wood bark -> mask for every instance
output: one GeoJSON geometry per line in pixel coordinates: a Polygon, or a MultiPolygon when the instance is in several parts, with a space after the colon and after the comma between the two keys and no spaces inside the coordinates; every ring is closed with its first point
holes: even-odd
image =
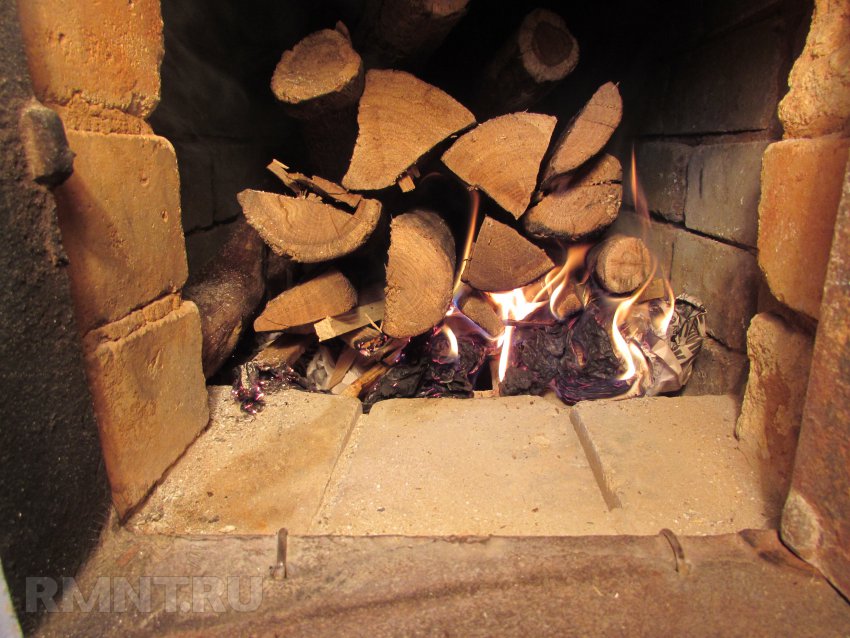
{"type": "Polygon", "coordinates": [[[261,191],[245,190],[238,194],[237,198],[248,221],[275,252],[302,263],[316,263],[330,260],[349,254],[364,244],[376,227],[381,215],[381,204],[377,200],[362,198],[355,212],[351,214],[323,202],[316,197],[291,197],[261,191]]]}
{"type": "Polygon", "coordinates": [[[217,257],[201,273],[197,281],[190,281],[183,291],[183,297],[195,303],[201,316],[203,372],[207,378],[211,377],[231,355],[250,317],[256,310],[262,299],[265,287],[263,275],[263,259],[265,250],[262,240],[253,228],[243,221],[238,221],[217,257]]]}
{"type": "Polygon", "coordinates": [[[604,155],[573,173],[564,176],[560,183],[561,187],[547,194],[527,212],[522,221],[525,231],[532,236],[542,238],[554,238],[576,241],[603,230],[615,221],[619,213],[622,200],[622,169],[618,160],[611,155],[604,155]]]}
{"type": "Polygon", "coordinates": [[[395,338],[404,338],[424,333],[443,319],[451,301],[455,268],[455,246],[453,237],[447,225],[437,214],[426,211],[416,211],[398,216],[392,220],[390,231],[390,243],[386,275],[385,312],[382,328],[385,333],[395,338]]]}
{"type": "Polygon", "coordinates": [[[253,324],[256,332],[280,331],[292,327],[315,322],[326,317],[344,313],[356,304],[357,298],[356,292],[347,278],[334,268],[315,278],[295,286],[271,300],[253,324]]]}
{"type": "Polygon", "coordinates": [[[423,155],[449,136],[474,124],[475,120],[473,114],[446,93],[404,72],[388,70],[370,70],[366,76],[366,87],[360,100],[357,119],[359,128],[357,140],[348,170],[342,181],[343,186],[352,190],[379,190],[395,184],[401,175],[423,155]]]}
{"type": "Polygon", "coordinates": [[[504,325],[498,313],[492,304],[488,301],[475,294],[468,294],[461,297],[458,303],[458,308],[463,314],[486,332],[492,339],[501,336],[504,332],[504,325]]]}
{"type": "Polygon", "coordinates": [[[557,140],[543,174],[543,189],[547,188],[554,179],[576,169],[602,150],[621,121],[622,115],[622,99],[615,84],[608,82],[598,89],[585,106],[571,122],[557,140]]]}
{"type": "Polygon", "coordinates": [[[354,40],[368,68],[420,69],[465,13],[469,0],[368,0],[361,20],[355,29],[354,40]]]}
{"type": "Polygon", "coordinates": [[[554,264],[544,251],[519,234],[515,229],[486,216],[471,252],[469,263],[464,274],[464,281],[479,290],[489,292],[509,291],[523,286],[533,281],[553,268],[554,264]]]}
{"type": "Polygon", "coordinates": [[[556,122],[556,117],[531,113],[515,113],[488,120],[460,137],[442,156],[443,163],[467,184],[480,188],[503,208],[518,218],[526,211],[536,186],[541,162],[547,150],[556,122]]]}
{"type": "Polygon", "coordinates": [[[562,18],[553,12],[543,9],[536,9],[525,16],[519,28],[501,48],[487,67],[477,86],[474,101],[477,111],[484,116],[528,109],[542,99],[562,80],[573,71],[579,60],[579,49],[578,44],[562,18]]]}
{"type": "Polygon", "coordinates": [[[325,29],[309,35],[283,54],[272,76],[271,88],[277,99],[287,106],[292,116],[300,120],[302,133],[315,171],[335,179],[341,177],[356,137],[356,105],[363,91],[365,79],[364,68],[361,58],[353,49],[346,31],[325,29]]]}
{"type": "Polygon", "coordinates": [[[649,250],[640,238],[617,235],[607,239],[595,247],[588,256],[588,260],[594,264],[593,271],[598,282],[608,291],[617,294],[624,294],[631,293],[647,280],[651,273],[652,263],[652,257],[649,250]]]}

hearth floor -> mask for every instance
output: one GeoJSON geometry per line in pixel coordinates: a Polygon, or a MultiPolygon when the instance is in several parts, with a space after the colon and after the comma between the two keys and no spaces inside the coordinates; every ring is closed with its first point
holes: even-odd
{"type": "Polygon", "coordinates": [[[178,462],[129,524],[132,531],[148,534],[271,534],[284,527],[292,534],[441,536],[454,535],[571,536],[579,535],[656,534],[665,527],[677,534],[717,534],[770,526],[775,513],[760,493],[756,473],[747,463],[732,434],[737,406],[731,396],[659,398],[587,403],[572,408],[539,396],[470,400],[442,399],[391,400],[379,403],[365,416],[357,400],[290,391],[269,395],[266,408],[256,416],[245,415],[229,397],[229,388],[210,388],[211,425],[178,462]]]}

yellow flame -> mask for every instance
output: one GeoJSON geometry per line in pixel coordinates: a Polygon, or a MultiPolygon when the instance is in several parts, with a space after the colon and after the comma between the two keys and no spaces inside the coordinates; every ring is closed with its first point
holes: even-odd
{"type": "Polygon", "coordinates": [[[643,354],[637,346],[629,343],[621,332],[620,327],[627,323],[632,309],[643,293],[652,281],[658,266],[657,260],[653,255],[651,259],[651,268],[646,280],[627,298],[618,304],[612,322],[612,339],[614,347],[621,360],[626,364],[626,369],[617,379],[622,380],[629,380],[638,374],[636,360],[645,363],[643,354]]]}
{"type": "Polygon", "coordinates": [[[667,295],[667,306],[657,328],[657,332],[662,336],[666,334],[675,311],[675,296],[670,282],[665,277],[664,281],[667,295]]]}
{"type": "Polygon", "coordinates": [[[548,290],[554,286],[554,288],[549,296],[549,302],[550,310],[555,317],[561,318],[556,310],[558,300],[565,290],[572,274],[582,266],[584,265],[587,254],[591,248],[591,244],[581,244],[569,247],[564,265],[560,268],[556,268],[547,273],[544,286],[535,296],[534,300],[538,301],[548,290]]]}
{"type": "Polygon", "coordinates": [[[475,189],[470,189],[470,207],[469,224],[464,245],[464,249],[459,267],[458,267],[456,276],[453,287],[453,296],[457,293],[461,285],[462,276],[467,266],[471,252],[478,216],[480,200],[480,193],[475,189]]]}
{"type": "MultiPolygon", "coordinates": [[[[490,298],[494,301],[499,309],[503,320],[520,320],[524,319],[536,310],[545,305],[546,301],[537,301],[537,295],[533,296],[530,302],[526,297],[526,291],[523,287],[504,293],[489,293],[490,298]]],[[[512,337],[514,330],[514,326],[506,326],[503,334],[497,344],[501,349],[498,372],[499,382],[504,379],[509,361],[512,342],[512,337]]]]}
{"type": "Polygon", "coordinates": [[[446,337],[449,344],[449,352],[447,356],[447,360],[453,361],[457,359],[459,355],[459,349],[457,337],[454,331],[444,322],[440,330],[446,337]]]}

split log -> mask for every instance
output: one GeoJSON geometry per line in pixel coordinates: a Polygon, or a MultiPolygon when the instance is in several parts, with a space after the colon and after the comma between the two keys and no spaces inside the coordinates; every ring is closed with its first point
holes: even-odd
{"type": "Polygon", "coordinates": [[[372,70],[367,73],[365,90],[360,100],[357,119],[359,128],[357,140],[348,170],[342,181],[343,186],[352,190],[379,190],[395,184],[401,175],[423,155],[449,136],[474,124],[475,120],[473,114],[446,93],[404,72],[388,70],[372,70]]]}
{"type": "Polygon", "coordinates": [[[368,68],[420,69],[464,14],[469,0],[369,0],[366,4],[364,14],[355,31],[354,40],[368,68]]]}
{"type": "Polygon", "coordinates": [[[443,154],[442,161],[448,168],[469,185],[480,188],[502,207],[518,218],[526,211],[536,186],[541,162],[547,150],[556,122],[556,117],[531,113],[515,113],[488,120],[462,136],[443,154]]]}
{"type": "Polygon", "coordinates": [[[525,16],[519,28],[502,47],[487,67],[477,87],[474,102],[479,113],[486,116],[528,109],[548,94],[554,86],[572,72],[579,60],[579,47],[562,18],[553,12],[543,9],[536,9],[525,16]]]}
{"type": "Polygon", "coordinates": [[[583,187],[607,184],[617,184],[622,183],[623,171],[620,161],[615,157],[606,153],[598,155],[575,170],[561,175],[550,180],[546,185],[546,191],[564,190],[574,187],[583,187]]]}
{"type": "Polygon", "coordinates": [[[631,293],[647,280],[651,273],[652,263],[652,254],[640,238],[617,235],[607,239],[592,250],[588,258],[590,262],[594,264],[594,274],[598,282],[608,291],[617,294],[624,294],[631,293]]]}
{"type": "Polygon", "coordinates": [[[385,333],[395,338],[404,338],[424,333],[443,319],[451,301],[455,268],[455,246],[452,234],[445,222],[436,213],[425,211],[415,211],[398,216],[392,220],[390,230],[390,243],[386,273],[385,314],[382,328],[385,333]]]}
{"type": "Polygon", "coordinates": [[[272,367],[278,367],[285,364],[291,366],[295,364],[306,351],[310,344],[315,341],[315,337],[309,335],[283,334],[261,350],[252,360],[256,363],[272,367]]]}
{"type": "Polygon", "coordinates": [[[203,370],[206,378],[211,377],[231,355],[249,319],[261,302],[265,288],[263,270],[264,245],[256,231],[243,221],[238,221],[218,256],[201,273],[197,281],[190,281],[183,291],[183,297],[195,303],[201,316],[203,370]]]}
{"type": "Polygon", "coordinates": [[[314,322],[329,316],[341,314],[354,306],[357,300],[356,292],[346,277],[336,270],[332,269],[315,278],[300,284],[282,293],[269,302],[254,323],[254,328],[256,332],[279,331],[291,327],[314,322]]]}
{"type": "Polygon", "coordinates": [[[351,369],[357,358],[357,352],[350,348],[343,348],[336,361],[333,369],[325,385],[324,389],[331,390],[337,386],[343,379],[349,370],[351,369]]]}
{"type": "Polygon", "coordinates": [[[603,155],[586,167],[566,177],[561,184],[570,183],[569,187],[556,190],[544,196],[542,200],[532,207],[523,218],[524,229],[530,235],[541,238],[556,238],[575,241],[605,229],[616,220],[622,201],[622,169],[619,161],[611,155],[603,155]]]}
{"type": "Polygon", "coordinates": [[[344,390],[341,394],[348,397],[358,398],[390,370],[390,367],[381,362],[377,362],[362,375],[344,390]]]}
{"type": "Polygon", "coordinates": [[[570,281],[556,296],[553,304],[551,304],[555,316],[562,319],[583,310],[584,305],[574,283],[570,281]]]}
{"type": "Polygon", "coordinates": [[[509,291],[523,286],[535,280],[553,268],[554,264],[544,251],[519,234],[516,230],[487,216],[483,223],[471,253],[469,263],[464,274],[464,281],[479,290],[487,292],[509,291]]]}
{"type": "Polygon", "coordinates": [[[504,325],[498,313],[491,303],[475,294],[469,294],[463,296],[458,302],[458,308],[463,314],[486,332],[492,339],[501,336],[504,332],[504,325]]]}
{"type": "Polygon", "coordinates": [[[287,106],[291,115],[301,121],[303,135],[315,171],[338,179],[345,170],[345,164],[356,138],[356,104],[364,89],[364,68],[361,58],[352,47],[346,31],[342,28],[338,30],[325,29],[309,35],[283,54],[271,78],[271,88],[277,99],[287,106]]]}
{"type": "Polygon", "coordinates": [[[300,173],[292,171],[284,164],[275,159],[266,168],[277,176],[296,196],[305,196],[311,193],[318,195],[326,200],[333,200],[355,209],[363,198],[361,195],[349,192],[341,186],[331,181],[318,176],[309,177],[300,173]]]}
{"type": "Polygon", "coordinates": [[[385,310],[385,303],[383,297],[383,290],[380,290],[377,296],[368,292],[359,295],[358,306],[342,314],[332,317],[328,317],[317,322],[313,326],[320,341],[325,341],[353,331],[364,326],[377,323],[383,319],[385,310]]]}
{"type": "Polygon", "coordinates": [[[347,213],[321,201],[315,197],[302,198],[285,196],[261,191],[245,190],[238,194],[237,198],[248,221],[276,253],[288,256],[300,263],[317,263],[337,258],[349,254],[364,244],[376,227],[381,215],[381,204],[376,200],[361,198],[354,215],[347,213]]]}
{"type": "Polygon", "coordinates": [[[622,119],[622,101],[618,88],[610,82],[605,84],[597,90],[579,114],[572,120],[556,142],[550,158],[543,172],[543,189],[547,188],[554,179],[579,167],[600,151],[607,143],[622,119]]]}

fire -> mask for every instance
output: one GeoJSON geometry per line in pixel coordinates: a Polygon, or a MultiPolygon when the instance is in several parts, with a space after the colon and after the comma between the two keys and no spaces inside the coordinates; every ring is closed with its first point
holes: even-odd
{"type": "MultiPolygon", "coordinates": [[[[576,291],[585,307],[590,303],[606,308],[605,316],[610,317],[610,334],[612,349],[622,363],[621,372],[615,377],[616,381],[629,382],[629,387],[622,397],[646,391],[642,382],[652,380],[651,366],[641,347],[643,335],[650,331],[663,338],[674,315],[674,294],[669,282],[664,278],[665,303],[657,303],[651,307],[641,298],[658,271],[658,264],[654,256],[648,277],[632,294],[624,298],[606,293],[595,286],[588,285],[576,291]]],[[[550,317],[544,321],[563,320],[558,311],[559,302],[573,283],[587,283],[590,273],[585,269],[587,257],[593,244],[585,243],[568,247],[563,264],[554,268],[538,281],[521,288],[501,293],[488,293],[489,298],[494,302],[505,325],[504,333],[493,344],[499,350],[498,381],[504,381],[510,360],[517,323],[525,320],[541,308],[548,307],[550,317]]],[[[458,346],[457,329],[462,334],[471,329],[480,329],[463,315],[453,303],[440,330],[446,338],[448,346],[447,357],[458,358],[458,346]]],[[[454,287],[455,302],[466,288],[460,280],[469,259],[478,218],[479,196],[478,191],[470,190],[469,226],[461,261],[454,287]]],[[[637,178],[633,151],[632,150],[631,185],[636,210],[643,223],[643,239],[646,244],[650,228],[647,202],[637,178]]]]}
{"type": "Polygon", "coordinates": [[[456,296],[461,287],[462,277],[469,260],[473,243],[478,216],[480,200],[480,194],[475,188],[470,191],[470,205],[469,226],[467,230],[462,257],[453,286],[453,294],[456,296]]]}
{"type": "Polygon", "coordinates": [[[456,316],[456,311],[454,306],[451,306],[444,321],[441,326],[439,332],[443,334],[446,337],[449,348],[448,352],[444,353],[441,358],[448,362],[452,362],[457,360],[459,356],[459,346],[457,336],[455,332],[450,326],[449,318],[456,316]]]}
{"type": "Polygon", "coordinates": [[[544,285],[535,296],[534,301],[538,301],[552,288],[549,298],[550,310],[554,316],[560,318],[556,309],[558,301],[566,288],[572,274],[584,265],[587,254],[591,248],[591,244],[579,244],[568,249],[564,265],[560,268],[555,268],[544,277],[544,285]]]}
{"type": "Polygon", "coordinates": [[[630,380],[638,374],[638,364],[645,364],[645,358],[639,347],[632,342],[631,338],[627,339],[621,328],[628,323],[632,309],[652,279],[655,271],[654,263],[650,275],[647,279],[634,293],[624,300],[618,303],[613,318],[611,328],[612,342],[615,349],[626,368],[617,378],[624,381],[630,380]]]}
{"type": "MultiPolygon", "coordinates": [[[[490,297],[500,310],[501,317],[504,321],[511,320],[523,320],[536,310],[546,305],[546,301],[536,300],[538,295],[533,295],[531,300],[527,299],[525,289],[520,288],[506,293],[489,293],[490,297]]],[[[501,349],[498,371],[498,380],[502,381],[506,373],[511,350],[514,327],[510,325],[506,325],[504,333],[499,339],[497,344],[501,349]]]]}

